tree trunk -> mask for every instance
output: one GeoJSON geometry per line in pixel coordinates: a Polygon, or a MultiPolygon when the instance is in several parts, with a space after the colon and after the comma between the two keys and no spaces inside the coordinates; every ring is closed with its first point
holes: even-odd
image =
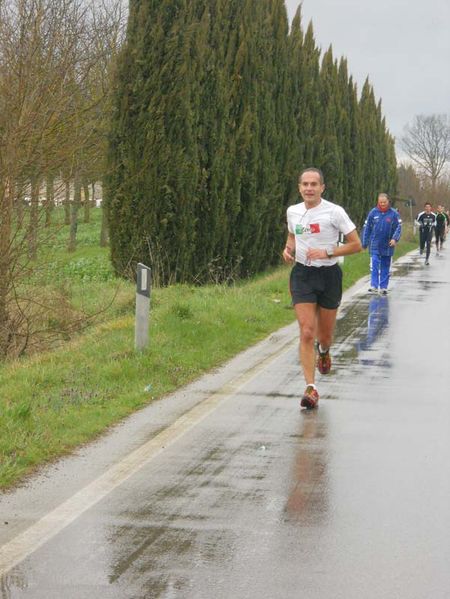
{"type": "Polygon", "coordinates": [[[78,214],[81,204],[81,190],[82,186],[80,177],[76,173],[74,181],[74,193],[73,200],[71,205],[70,218],[70,229],[68,247],[68,252],[75,252],[77,245],[77,239],[76,239],[78,223],[78,214]]]}
{"type": "Polygon", "coordinates": [[[33,177],[31,181],[31,189],[29,213],[28,234],[29,257],[33,260],[36,258],[37,254],[38,237],[39,215],[39,203],[40,181],[39,177],[33,177]]]}
{"type": "Polygon", "coordinates": [[[94,209],[96,206],[95,189],[95,182],[92,182],[91,186],[92,188],[91,203],[91,205],[94,209]]]}
{"type": "Polygon", "coordinates": [[[71,194],[70,183],[70,179],[66,178],[64,184],[65,182],[65,187],[64,210],[64,216],[65,214],[64,223],[66,225],[70,225],[71,220],[70,219],[70,206],[71,208],[70,200],[71,194]]]}
{"type": "Polygon", "coordinates": [[[52,214],[54,207],[54,178],[51,174],[46,177],[46,190],[45,213],[45,226],[47,227],[51,225],[52,214]]]}
{"type": "Polygon", "coordinates": [[[0,185],[0,361],[7,355],[9,340],[9,325],[8,302],[8,294],[10,286],[10,265],[12,209],[12,194],[6,182],[1,182],[0,185]]]}
{"type": "Polygon", "coordinates": [[[17,228],[21,229],[23,225],[24,213],[24,197],[25,185],[22,180],[15,183],[15,191],[12,195],[12,202],[14,202],[14,207],[17,220],[17,228]]]}
{"type": "Polygon", "coordinates": [[[90,199],[89,186],[87,181],[83,179],[83,194],[84,220],[85,224],[90,222],[90,206],[91,208],[90,199]]]}
{"type": "Polygon", "coordinates": [[[101,223],[100,240],[100,247],[107,247],[109,244],[109,236],[108,219],[107,210],[105,204],[101,205],[102,215],[101,223]]]}

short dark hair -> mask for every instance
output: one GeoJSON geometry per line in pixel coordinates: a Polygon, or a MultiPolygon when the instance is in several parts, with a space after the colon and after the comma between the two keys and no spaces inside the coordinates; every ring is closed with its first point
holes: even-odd
{"type": "Polygon", "coordinates": [[[428,206],[426,205],[432,206],[432,204],[431,203],[427,201],[428,202],[425,202],[424,206],[428,206]]]}
{"type": "Polygon", "coordinates": [[[318,174],[320,179],[320,182],[323,186],[324,182],[324,177],[323,173],[320,169],[313,167],[308,167],[301,172],[298,179],[299,184],[303,175],[304,174],[308,172],[314,172],[318,174]]]}

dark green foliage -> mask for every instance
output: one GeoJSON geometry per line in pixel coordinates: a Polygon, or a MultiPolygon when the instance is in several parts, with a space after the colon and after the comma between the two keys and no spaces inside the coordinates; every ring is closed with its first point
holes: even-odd
{"type": "Polygon", "coordinates": [[[344,205],[358,224],[380,191],[395,191],[396,173],[394,145],[368,81],[359,97],[344,60],[335,61],[331,47],[321,59],[311,24],[304,33],[299,10],[289,31],[284,0],[131,0],[127,39],[117,67],[114,114],[112,118],[106,184],[106,209],[109,216],[112,261],[117,274],[131,274],[138,260],[152,266],[157,284],[181,281],[201,282],[247,276],[278,262],[285,234],[285,209],[297,199],[297,175],[301,169],[313,165],[325,170],[328,197],[344,205]]]}

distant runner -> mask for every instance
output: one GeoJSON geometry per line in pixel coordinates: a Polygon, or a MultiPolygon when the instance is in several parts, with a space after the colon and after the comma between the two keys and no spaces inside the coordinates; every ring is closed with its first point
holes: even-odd
{"type": "Polygon", "coordinates": [[[436,223],[436,216],[432,211],[432,205],[427,201],[424,205],[424,210],[417,216],[416,221],[419,226],[419,232],[420,254],[422,255],[426,246],[426,251],[425,264],[429,266],[429,260],[431,249],[431,244],[436,223]]]}
{"type": "Polygon", "coordinates": [[[299,192],[304,201],[287,208],[288,235],[282,258],[288,263],[295,262],[290,277],[290,289],[293,303],[300,329],[300,361],[306,383],[306,388],[301,400],[301,407],[314,408],[318,405],[319,395],[315,382],[315,372],[316,358],[315,346],[317,337],[317,367],[322,374],[327,374],[331,368],[331,360],[329,350],[332,342],[338,308],[342,295],[342,272],[336,257],[355,253],[361,251],[361,243],[355,226],[343,208],[321,197],[325,187],[323,174],[318,168],[308,168],[301,173],[299,179],[299,192]],[[345,236],[347,243],[337,247],[339,232],[345,236]]]}
{"type": "Polygon", "coordinates": [[[379,293],[387,296],[389,283],[391,262],[395,247],[400,238],[402,230],[402,222],[399,213],[390,206],[389,196],[384,193],[379,193],[377,201],[377,206],[370,210],[364,224],[362,235],[362,248],[369,248],[370,260],[371,284],[370,283],[369,293],[379,293]]]}
{"type": "Polygon", "coordinates": [[[436,252],[438,256],[441,250],[442,250],[448,228],[449,222],[449,217],[445,212],[443,206],[439,205],[437,208],[436,217],[435,238],[436,236],[436,252]]]}

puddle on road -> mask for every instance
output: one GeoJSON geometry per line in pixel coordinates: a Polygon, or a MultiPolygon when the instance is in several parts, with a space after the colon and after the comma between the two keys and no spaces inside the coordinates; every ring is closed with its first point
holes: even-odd
{"type": "Polygon", "coordinates": [[[329,509],[330,483],[328,476],[329,458],[327,448],[327,417],[326,412],[318,410],[301,412],[302,420],[299,424],[301,428],[297,436],[298,442],[291,473],[291,489],[287,498],[284,513],[284,520],[287,524],[311,527],[315,525],[323,526],[327,520],[329,509]]]}
{"type": "Polygon", "coordinates": [[[443,286],[449,285],[449,281],[439,279],[437,275],[422,264],[422,259],[418,256],[414,256],[406,262],[394,265],[392,282],[394,283],[388,296],[363,294],[354,298],[351,304],[343,307],[342,315],[337,322],[334,345],[336,352],[334,359],[334,365],[339,369],[343,368],[352,373],[362,367],[377,367],[376,373],[377,377],[385,378],[389,376],[388,370],[393,366],[389,346],[384,339],[389,328],[390,314],[391,310],[390,305],[391,298],[401,302],[425,302],[432,292],[443,286]],[[432,278],[426,278],[426,274],[434,275],[432,278]]]}
{"type": "Polygon", "coordinates": [[[29,587],[28,580],[24,572],[22,572],[22,567],[18,566],[11,572],[5,575],[0,577],[0,599],[10,599],[15,596],[15,591],[26,591],[29,587]]]}
{"type": "Polygon", "coordinates": [[[115,526],[110,526],[107,541],[108,550],[111,556],[109,582],[117,588],[138,588],[156,599],[170,597],[173,590],[178,592],[174,596],[188,596],[193,574],[200,570],[218,566],[223,567],[236,553],[235,546],[248,523],[244,521],[242,531],[231,515],[245,510],[260,509],[267,500],[264,484],[267,469],[272,467],[272,446],[269,441],[265,441],[264,452],[260,441],[245,438],[237,443],[231,433],[225,441],[213,447],[193,467],[184,469],[183,464],[179,465],[181,476],[167,480],[159,490],[153,491],[148,500],[139,498],[135,512],[128,510],[120,515],[115,526]]]}
{"type": "Polygon", "coordinates": [[[343,369],[353,371],[361,367],[372,366],[376,365],[383,368],[390,368],[391,364],[389,349],[383,342],[383,338],[389,326],[389,296],[369,295],[358,300],[349,308],[344,317],[337,321],[334,346],[336,352],[333,356],[334,368],[343,369]]]}

